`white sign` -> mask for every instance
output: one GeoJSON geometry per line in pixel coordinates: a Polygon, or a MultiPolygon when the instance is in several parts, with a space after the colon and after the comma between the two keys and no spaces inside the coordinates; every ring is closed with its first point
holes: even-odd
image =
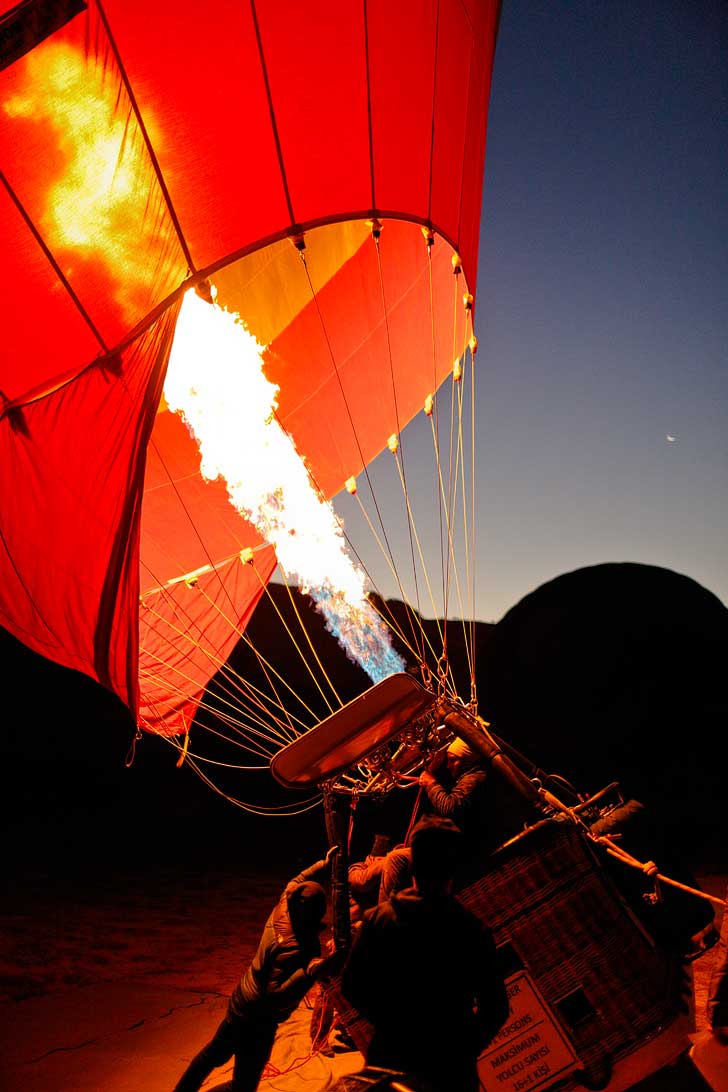
{"type": "Polygon", "coordinates": [[[530,1092],[547,1087],[554,1080],[575,1067],[578,1061],[572,1047],[526,972],[521,970],[506,980],[510,1007],[506,1023],[479,1059],[478,1070],[481,1086],[488,1092],[530,1092]]]}

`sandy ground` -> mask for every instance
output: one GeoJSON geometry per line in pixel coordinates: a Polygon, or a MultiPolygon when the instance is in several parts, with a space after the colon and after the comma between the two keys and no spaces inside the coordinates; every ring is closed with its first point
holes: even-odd
{"type": "MultiPolygon", "coordinates": [[[[279,824],[231,816],[225,807],[171,811],[163,792],[155,809],[140,790],[133,796],[128,788],[114,800],[114,783],[97,782],[92,813],[87,805],[72,814],[65,783],[54,806],[35,818],[23,801],[10,810],[5,839],[3,921],[0,933],[0,1092],[170,1092],[189,1059],[207,1041],[223,1014],[232,987],[255,950],[263,924],[289,878],[324,853],[327,845],[322,815],[313,812],[279,824]]],[[[323,1092],[339,1072],[355,1070],[362,1060],[356,1052],[341,1050],[334,1057],[311,1056],[310,1009],[303,1005],[288,1035],[277,1042],[270,1071],[260,1089],[270,1092],[323,1092]]],[[[703,1027],[713,949],[693,963],[696,1030],[703,1027]]],[[[728,879],[722,869],[697,871],[704,890],[723,899],[728,879]]],[[[31,783],[30,804],[49,799],[55,783],[50,776],[45,784],[31,783]]],[[[224,1071],[205,1086],[210,1090],[225,1077],[224,1071]]]]}
{"type": "Polygon", "coordinates": [[[4,924],[0,948],[0,1001],[16,1001],[53,994],[71,987],[134,981],[222,994],[230,993],[240,967],[252,957],[263,924],[283,885],[279,878],[264,875],[185,872],[161,869],[154,873],[122,873],[85,881],[78,877],[70,887],[61,879],[32,875],[16,886],[5,902],[4,924]]]}
{"type": "MultiPolygon", "coordinates": [[[[228,998],[241,969],[253,956],[263,924],[289,876],[175,868],[120,872],[68,878],[30,872],[15,882],[6,899],[0,946],[0,1092],[170,1092],[191,1056],[206,1042],[224,1014],[228,998]]],[[[309,994],[277,1042],[261,1088],[276,1092],[327,1088],[338,1074],[356,1069],[363,1063],[360,1054],[342,1048],[332,1057],[313,1052],[310,1037],[313,996],[309,994]]],[[[215,1072],[203,1088],[212,1090],[231,1076],[231,1065],[215,1072]]]]}
{"type": "MultiPolygon", "coordinates": [[[[244,964],[252,957],[263,924],[289,876],[216,871],[202,872],[159,869],[150,876],[149,872],[113,874],[85,881],[77,878],[70,887],[61,880],[32,874],[15,883],[4,902],[3,929],[0,938],[0,1002],[17,1002],[57,994],[70,988],[134,982],[228,996],[244,964]]],[[[693,963],[696,1031],[704,1027],[708,982],[715,954],[713,948],[693,963]]],[[[702,889],[718,898],[725,897],[728,876],[712,873],[699,876],[702,889]]],[[[716,926],[720,927],[722,913],[716,906],[716,926]]]]}
{"type": "MultiPolygon", "coordinates": [[[[67,879],[29,872],[7,895],[0,947],[0,1008],[3,1031],[2,1057],[11,1061],[10,1070],[0,1080],[2,1092],[137,1092],[171,1089],[174,1078],[219,1020],[240,968],[252,956],[262,925],[288,876],[161,867],[157,870],[130,871],[67,879]],[[90,1076],[89,1061],[102,1043],[118,1052],[118,1084],[90,1076]],[[34,1033],[34,1057],[13,1055],[18,1041],[40,1022],[34,1033]],[[113,1046],[119,1028],[110,1026],[109,997],[126,1032],[125,1046],[113,1046]],[[129,1032],[146,1025],[148,1038],[129,1048],[129,1032]],[[82,1014],[83,1027],[69,1025],[74,1011],[82,1014]],[[139,1071],[152,1083],[138,1084],[139,1071]],[[156,1042],[163,1030],[169,1041],[156,1042]],[[81,1065],[79,1046],[87,1048],[81,1065]],[[23,1072],[23,1087],[15,1083],[23,1072]],[[58,1022],[64,1012],[67,1026],[58,1022]]],[[[304,1006],[297,1016],[296,1039],[279,1044],[264,1087],[281,1090],[298,1087],[295,1076],[300,1070],[306,1088],[326,1089],[334,1072],[350,1071],[359,1065],[358,1055],[344,1053],[337,1059],[312,1058],[306,1037],[310,1010],[304,1006]]],[[[695,1031],[705,1028],[705,1004],[715,948],[693,963],[695,1031]]],[[[703,890],[722,899],[728,876],[712,873],[699,876],[703,890]]]]}

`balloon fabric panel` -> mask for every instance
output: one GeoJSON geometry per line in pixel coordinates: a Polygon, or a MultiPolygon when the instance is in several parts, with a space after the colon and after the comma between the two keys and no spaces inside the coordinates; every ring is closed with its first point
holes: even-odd
{"type": "MultiPolygon", "coordinates": [[[[174,493],[175,470],[144,512],[142,483],[157,410],[181,291],[202,272],[222,277],[233,259],[263,248],[304,226],[312,237],[314,225],[388,214],[378,256],[361,223],[333,263],[317,265],[311,238],[309,286],[299,272],[296,299],[284,288],[265,320],[266,374],[280,385],[278,414],[326,495],[334,495],[421,407],[423,395],[435,389],[461,351],[468,332],[453,308],[462,285],[449,268],[449,243],[462,251],[468,287],[474,291],[487,99],[499,3],[492,0],[438,5],[428,0],[391,11],[378,0],[365,9],[318,0],[313,4],[221,1],[208,10],[186,0],[106,0],[102,10],[95,2],[0,70],[0,244],[6,257],[0,279],[6,306],[0,367],[0,444],[5,485],[0,490],[0,621],[40,654],[92,676],[117,694],[136,716],[139,573],[144,587],[161,586],[252,543],[261,566],[233,613],[245,619],[275,563],[243,520],[225,510],[221,483],[204,490],[216,497],[211,546],[188,552],[181,523],[168,526],[171,545],[149,530],[165,521],[161,492],[174,493]],[[433,287],[419,224],[431,220],[444,237],[432,250],[433,287]]],[[[154,445],[148,454],[152,477],[160,470],[154,445]]]]}

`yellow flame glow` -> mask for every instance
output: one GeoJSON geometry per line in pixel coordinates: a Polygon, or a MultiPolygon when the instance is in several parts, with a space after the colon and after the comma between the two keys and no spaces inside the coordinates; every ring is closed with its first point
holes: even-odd
{"type": "Polygon", "coordinates": [[[149,203],[150,187],[156,186],[145,146],[127,99],[108,70],[87,61],[79,50],[69,44],[49,42],[28,54],[22,88],[2,105],[5,112],[12,118],[49,124],[54,131],[67,165],[61,178],[50,179],[41,223],[52,251],[71,249],[101,262],[125,288],[119,291],[118,303],[129,303],[131,291],[147,284],[150,276],[149,254],[157,251],[169,234],[169,224],[154,215],[149,203]]]}
{"type": "Polygon", "coordinates": [[[404,667],[390,646],[389,635],[365,595],[365,574],[349,557],[344,536],[332,506],[317,494],[301,456],[275,416],[278,388],[267,380],[262,369],[261,346],[237,316],[201,299],[190,289],[183,299],[163,392],[170,409],[182,415],[200,447],[202,476],[209,480],[224,478],[230,501],[274,547],[282,570],[310,595],[349,655],[364,667],[375,681],[404,667]]]}
{"type": "Polygon", "coordinates": [[[331,506],[316,494],[301,457],[275,417],[278,388],[267,380],[262,370],[261,347],[236,316],[204,301],[191,290],[184,296],[164,388],[168,406],[181,414],[197,439],[201,455],[201,473],[209,480],[224,477],[233,506],[254,524],[275,547],[279,562],[287,574],[296,577],[304,589],[329,582],[334,589],[361,600],[364,590],[364,576],[345,555],[343,536],[331,506]]]}

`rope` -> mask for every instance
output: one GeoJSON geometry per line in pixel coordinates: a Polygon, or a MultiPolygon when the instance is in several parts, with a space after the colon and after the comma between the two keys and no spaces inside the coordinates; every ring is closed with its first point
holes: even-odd
{"type": "MultiPolygon", "coordinates": [[[[463,596],[455,556],[455,546],[460,547],[460,533],[465,535],[466,566],[468,605],[472,605],[473,592],[470,586],[474,579],[474,567],[471,563],[475,552],[469,541],[475,524],[470,520],[470,506],[474,505],[472,483],[467,482],[469,470],[465,454],[465,444],[469,427],[474,441],[474,421],[469,426],[466,408],[467,396],[474,397],[462,382],[458,388],[461,361],[459,356],[452,381],[450,416],[449,480],[446,486],[440,454],[438,432],[433,433],[438,482],[438,500],[440,512],[440,559],[442,570],[443,611],[436,610],[434,591],[429,579],[424,553],[424,541],[418,533],[405,471],[403,448],[394,450],[408,525],[410,550],[418,611],[421,586],[418,565],[421,565],[434,615],[432,630],[410,604],[404,591],[384,525],[383,514],[377,502],[368,468],[361,457],[363,472],[369,485],[378,523],[376,528],[365,511],[360,498],[355,492],[360,509],[364,514],[376,542],[387,562],[400,590],[407,617],[395,618],[391,608],[382,595],[382,608],[373,607],[399,638],[402,644],[419,663],[424,675],[430,671],[427,661],[431,658],[437,665],[439,693],[455,695],[455,678],[447,654],[447,625],[451,587],[457,590],[457,599],[460,607],[467,659],[471,680],[471,705],[474,701],[474,662],[470,645],[474,634],[473,623],[468,627],[463,611],[463,596]],[[400,630],[411,627],[412,638],[411,643],[400,630]],[[439,638],[442,643],[442,655],[438,656],[435,648],[439,638]],[[461,532],[459,505],[462,499],[463,507],[461,532]],[[458,523],[456,532],[455,519],[458,523]]],[[[180,697],[185,697],[184,688],[187,682],[199,690],[198,671],[185,672],[185,663],[190,654],[184,642],[189,642],[189,649],[199,649],[215,669],[216,681],[212,693],[214,701],[200,704],[200,709],[209,709],[228,731],[221,731],[204,724],[200,726],[231,746],[245,747],[252,754],[264,760],[277,750],[283,742],[287,743],[309,729],[311,723],[319,718],[290,685],[288,680],[260,653],[251,639],[239,627],[231,609],[214,600],[228,594],[222,574],[210,560],[210,564],[221,584],[223,592],[216,595],[217,589],[210,595],[200,586],[197,593],[228,622],[257,660],[257,665],[250,663],[256,673],[260,669],[265,677],[265,692],[242,678],[219,653],[206,645],[204,633],[186,610],[183,602],[177,605],[175,615],[162,632],[163,637],[175,651],[176,668],[180,697]],[[311,718],[311,722],[305,724],[294,712],[311,718]]],[[[328,708],[332,709],[332,700],[327,696],[330,690],[333,695],[333,704],[342,702],[313,645],[289,585],[285,584],[301,633],[297,632],[296,625],[283,602],[284,615],[256,568],[256,575],[276,613],[280,622],[328,708]]],[[[351,428],[357,449],[362,456],[355,419],[352,415],[339,368],[309,266],[302,237],[300,246],[294,241],[300,255],[302,271],[307,281],[313,305],[328,349],[333,377],[336,381],[351,428]]],[[[387,303],[382,258],[386,256],[386,250],[381,251],[377,232],[372,230],[375,247],[384,324],[386,333],[392,395],[399,434],[400,424],[393,356],[387,313],[387,303]]],[[[189,734],[185,734],[183,747],[176,743],[181,759],[185,760],[197,775],[224,797],[230,799],[225,792],[214,786],[199,764],[209,767],[222,766],[232,769],[253,769],[257,767],[208,759],[190,746],[189,734]]],[[[429,240],[433,232],[425,235],[430,281],[430,319],[432,343],[433,382],[437,379],[436,339],[431,244],[429,240]]],[[[455,348],[460,339],[459,286],[462,282],[459,267],[453,262],[452,338],[453,362],[455,348]]],[[[407,833],[408,841],[419,810],[422,790],[420,786],[407,833]]],[[[468,311],[465,324],[465,344],[461,345],[463,358],[467,355],[467,339],[472,327],[472,312],[468,311]]],[[[267,814],[269,810],[251,806],[247,809],[259,814],[267,814]]],[[[169,469],[165,468],[170,486],[175,487],[169,469]]],[[[437,424],[437,407],[435,403],[433,425],[437,424]]],[[[469,472],[474,476],[474,452],[469,472]]],[[[242,801],[233,801],[243,808],[248,806],[242,801]]],[[[162,594],[171,595],[170,591],[155,589],[162,594]]],[[[187,510],[188,517],[193,524],[192,514],[187,510]]],[[[155,657],[150,656],[150,663],[153,667],[155,657]]],[[[156,658],[161,665],[164,661],[161,656],[156,658]]],[[[153,669],[148,675],[150,679],[154,677],[153,669]]],[[[352,545],[342,526],[347,542],[352,545]]],[[[308,810],[306,801],[301,810],[308,810]]],[[[443,429],[448,427],[443,420],[443,429]]],[[[285,809],[270,809],[277,812],[285,809]]]]}
{"type": "MultiPolygon", "coordinates": [[[[382,304],[382,311],[386,336],[388,359],[395,415],[396,428],[398,440],[398,450],[402,447],[401,432],[401,427],[394,372],[391,343],[391,337],[382,269],[379,235],[379,231],[373,230],[372,234],[375,246],[382,304]]],[[[400,473],[408,518],[407,522],[409,539],[410,557],[414,584],[416,608],[419,615],[421,615],[419,592],[419,585],[414,551],[413,530],[404,463],[404,453],[402,449],[401,459],[396,460],[400,473]]],[[[420,657],[424,660],[424,646],[420,657]]]]}
{"type": "MultiPolygon", "coordinates": [[[[267,682],[274,696],[276,707],[281,710],[293,732],[292,716],[284,705],[272,680],[271,675],[275,676],[301,704],[313,718],[314,713],[278,670],[263,656],[250,640],[246,633],[218,607],[216,603],[202,590],[203,595],[211,606],[217,609],[220,615],[228,623],[231,628],[253,653],[264,673],[267,682]]],[[[228,677],[234,677],[242,683],[246,690],[251,691],[255,688],[240,676],[232,671],[226,663],[228,677]]],[[[292,642],[296,647],[296,641],[288,630],[292,642]]],[[[268,702],[272,699],[258,691],[268,702]]],[[[260,575],[254,565],[255,572],[260,582],[260,575]]]]}
{"type": "MultiPolygon", "coordinates": [[[[290,741],[291,735],[279,730],[285,727],[252,691],[257,689],[228,670],[222,672],[222,677],[229,679],[235,678],[243,685],[240,689],[252,703],[256,707],[273,718],[273,723],[261,718],[256,719],[270,742],[279,745],[290,741]],[[274,728],[277,723],[279,731],[274,728]]],[[[250,708],[245,711],[251,719],[247,721],[239,719],[242,712],[239,703],[232,704],[234,696],[230,690],[221,686],[223,694],[227,693],[231,700],[228,702],[224,697],[220,697],[222,704],[227,705],[235,712],[237,718],[227,717],[227,723],[232,727],[244,728],[254,734],[262,734],[251,727],[252,712],[250,708]]],[[[164,680],[166,690],[172,688],[180,699],[189,699],[189,691],[181,686],[172,686],[166,676],[164,680]]],[[[200,687],[199,680],[184,673],[179,667],[174,667],[175,674],[196,689],[200,687]]],[[[170,666],[166,661],[142,646],[142,650],[150,661],[156,661],[168,671],[170,666]]],[[[153,681],[160,681],[160,677],[150,670],[146,671],[140,669],[140,678],[153,681]]],[[[200,702],[201,706],[212,712],[219,713],[213,704],[200,702]]],[[[220,664],[216,670],[221,671],[226,665],[220,664]]],[[[195,643],[188,637],[190,644],[195,643]]],[[[264,694],[260,696],[268,700],[264,694]]],[[[171,647],[176,647],[170,642],[171,647]]]]}
{"type": "Polygon", "coordinates": [[[722,908],[726,906],[725,901],[700,890],[672,879],[659,872],[658,866],[652,861],[644,862],[640,861],[620,846],[616,845],[610,835],[594,835],[578,814],[577,809],[564,806],[555,796],[540,788],[539,793],[550,804],[569,817],[573,823],[585,831],[592,841],[605,847],[608,854],[618,860],[627,865],[643,872],[645,876],[653,880],[655,884],[663,883],[706,900],[722,908]]]}
{"type": "MultiPolygon", "coordinates": [[[[471,697],[474,686],[474,675],[471,651],[469,646],[466,619],[467,613],[473,618],[473,574],[471,570],[471,553],[474,560],[474,544],[471,552],[470,544],[470,535],[474,534],[475,524],[474,515],[475,509],[473,496],[471,514],[471,531],[468,527],[468,504],[467,483],[465,473],[466,465],[463,420],[464,384],[462,376],[455,385],[457,389],[457,411],[456,488],[459,479],[462,499],[463,545],[465,553],[465,580],[467,596],[467,611],[464,609],[463,598],[454,546],[451,540],[451,560],[468,664],[471,686],[471,697]]],[[[471,433],[471,473],[474,479],[474,427],[471,433]]],[[[461,357],[466,358],[465,346],[461,357]]],[[[472,404],[471,413],[475,410],[472,404]]]]}
{"type": "Polygon", "coordinates": [[[418,791],[413,807],[409,825],[406,834],[404,844],[409,846],[411,833],[416,821],[424,789],[420,784],[418,791]]]}
{"type": "MultiPolygon", "coordinates": [[[[377,515],[380,528],[403,601],[407,603],[407,597],[400,581],[396,566],[379,505],[377,501],[368,466],[364,458],[359,437],[336,361],[328,330],[326,326],[308,266],[305,252],[302,248],[299,252],[312,300],[324,339],[326,343],[333,371],[350,425],[354,442],[358,453],[362,468],[377,515]]],[[[413,635],[416,641],[416,635],[413,629],[413,635]]]]}
{"type": "MultiPolygon", "coordinates": [[[[355,495],[358,503],[360,513],[366,522],[374,540],[381,552],[389,568],[391,574],[397,583],[402,599],[406,607],[413,640],[416,645],[417,635],[411,611],[395,565],[391,550],[386,549],[357,491],[355,495]]],[[[389,616],[388,623],[408,650],[412,653],[413,657],[420,655],[419,650],[415,650],[404,633],[396,622],[390,608],[387,605],[387,612],[389,616]]],[[[346,535],[349,545],[350,541],[346,535]]]]}
{"type": "MultiPolygon", "coordinates": [[[[440,621],[437,617],[437,610],[419,535],[417,531],[414,514],[411,507],[404,474],[404,469],[397,452],[394,457],[398,471],[410,528],[410,542],[416,545],[433,613],[440,639],[444,642],[444,636],[440,621]]],[[[420,625],[420,630],[422,638],[422,647],[420,651],[421,660],[425,660],[424,648],[425,644],[436,660],[437,656],[424,628],[420,625]]],[[[417,611],[421,618],[419,602],[418,602],[417,611]]]]}
{"type": "Polygon", "coordinates": [[[665,876],[659,872],[657,865],[653,862],[641,862],[626,851],[620,847],[616,846],[609,835],[596,836],[592,835],[593,840],[606,846],[607,853],[611,856],[634,868],[640,870],[647,876],[655,880],[709,901],[715,905],[725,909],[726,901],[710,894],[665,876]]]}
{"type": "MultiPolygon", "coordinates": [[[[169,587],[161,584],[154,573],[145,565],[146,569],[158,585],[155,591],[165,597],[173,606],[176,618],[182,615],[187,619],[187,629],[182,629],[172,624],[172,619],[165,619],[142,598],[143,604],[159,621],[163,621],[170,631],[189,642],[190,646],[204,652],[214,669],[226,680],[233,679],[233,673],[226,661],[215,652],[214,656],[203,642],[204,635],[179,600],[172,598],[169,587]],[[193,629],[199,631],[199,640],[193,636],[193,629]]],[[[155,448],[155,453],[166,473],[168,482],[175,492],[178,501],[196,535],[208,561],[210,571],[215,573],[223,594],[234,610],[234,605],[220,571],[223,565],[231,561],[239,563],[240,554],[232,555],[222,563],[215,564],[201,537],[189,510],[184,503],[174,480],[159,451],[155,448]]],[[[259,654],[236,624],[224,612],[222,607],[198,586],[199,593],[204,594],[206,600],[239,636],[245,639],[256,656],[267,677],[267,672],[259,654]]],[[[235,681],[241,685],[237,693],[244,693],[251,702],[265,712],[269,713],[253,693],[253,687],[240,676],[234,675],[235,681]]],[[[269,678],[269,684],[275,695],[277,708],[281,710],[289,722],[290,730],[294,730],[285,706],[281,702],[269,678]]],[[[231,707],[235,694],[226,687],[220,687],[231,697],[231,707]]],[[[171,648],[176,647],[170,639],[166,638],[171,648]]],[[[187,679],[191,684],[196,685],[195,680],[187,679]]],[[[180,697],[187,696],[180,690],[180,697]]],[[[311,710],[307,709],[310,715],[314,716],[311,710]]],[[[280,718],[274,717],[278,723],[280,718]]],[[[186,677],[180,672],[181,678],[186,677]]],[[[158,637],[160,631],[155,631],[158,637]]],[[[263,697],[262,692],[257,692],[263,697]]],[[[305,709],[305,703],[301,702],[305,709]]]]}
{"type": "MultiPolygon", "coordinates": [[[[302,729],[306,731],[309,726],[291,714],[282,702],[269,676],[269,672],[275,675],[293,697],[297,699],[312,719],[316,719],[313,711],[287,681],[257,650],[247,635],[199,585],[196,590],[238,636],[254,654],[265,674],[276,701],[233,670],[219,654],[211,652],[202,641],[204,635],[200,633],[200,640],[195,639],[192,630],[198,628],[196,623],[178,600],[170,600],[174,607],[176,617],[182,615],[187,621],[188,628],[184,629],[173,624],[172,618],[166,618],[144,601],[145,608],[174,634],[188,642],[190,646],[204,652],[216,672],[227,682],[232,682],[236,689],[235,693],[227,686],[219,686],[231,699],[230,708],[239,708],[231,703],[236,695],[243,694],[253,707],[270,716],[283,728],[284,723],[265,703],[284,713],[290,731],[295,735],[299,734],[291,722],[295,719],[302,729]]],[[[181,678],[196,686],[196,681],[183,673],[178,667],[174,669],[181,678]]],[[[150,659],[157,659],[159,663],[169,666],[162,658],[152,656],[148,649],[143,649],[150,659]]],[[[179,650],[172,640],[167,636],[168,647],[179,650]]],[[[160,637],[160,630],[155,630],[156,637],[160,637]]],[[[166,589],[161,589],[162,594],[167,594],[166,589]]],[[[260,719],[259,724],[267,723],[260,719]]],[[[185,696],[181,689],[180,696],[185,696]]]]}
{"type": "MultiPolygon", "coordinates": [[[[453,471],[454,447],[453,439],[456,434],[455,426],[456,384],[453,382],[451,389],[450,412],[450,434],[448,456],[448,480],[445,509],[448,546],[448,558],[453,557],[452,527],[453,523],[457,476],[457,470],[453,471]]],[[[452,323],[452,345],[450,359],[454,361],[460,358],[456,352],[457,336],[457,310],[458,280],[460,273],[458,266],[454,272],[454,289],[452,323]]],[[[450,565],[446,569],[446,575],[444,601],[444,628],[446,634],[449,611],[450,577],[450,565]]]]}
{"type": "Polygon", "coordinates": [[[432,250],[434,243],[434,234],[428,229],[422,228],[427,247],[428,261],[428,279],[431,351],[432,355],[432,411],[430,421],[437,474],[438,518],[440,549],[440,578],[443,603],[445,602],[445,565],[443,502],[444,496],[439,446],[439,400],[434,396],[437,389],[437,355],[432,261],[432,250]]]}
{"type": "MultiPolygon", "coordinates": [[[[290,601],[300,627],[305,637],[311,652],[325,680],[328,684],[340,708],[343,704],[341,698],[323,665],[315,649],[310,636],[304,625],[289,584],[286,578],[285,585],[290,601]]],[[[306,666],[329,711],[333,712],[331,704],[307,661],[293,636],[292,632],[281,617],[284,626],[306,666]]]]}
{"type": "Polygon", "coordinates": [[[466,536],[466,550],[469,550],[470,580],[468,586],[468,616],[470,617],[469,636],[465,632],[465,645],[470,665],[471,697],[471,704],[474,712],[477,712],[476,654],[477,651],[476,635],[476,611],[475,607],[476,591],[476,522],[475,518],[476,506],[476,469],[475,446],[476,429],[475,410],[475,355],[477,343],[473,330],[473,314],[472,307],[467,310],[471,335],[468,341],[470,349],[470,392],[471,437],[470,448],[471,465],[470,470],[471,479],[470,484],[471,500],[470,509],[471,517],[470,542],[466,536]]]}

